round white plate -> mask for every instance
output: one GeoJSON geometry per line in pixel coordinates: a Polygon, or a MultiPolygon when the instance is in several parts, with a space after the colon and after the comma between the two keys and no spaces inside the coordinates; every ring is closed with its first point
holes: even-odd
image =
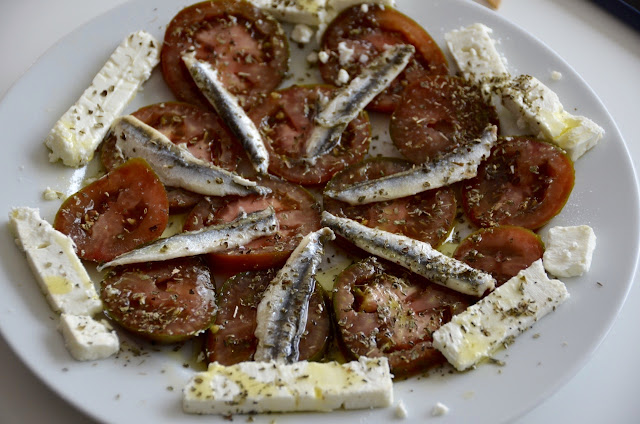
{"type": "MultiPolygon", "coordinates": [[[[590,272],[584,277],[565,280],[572,297],[560,308],[517,339],[513,345],[496,356],[507,364],[501,367],[485,363],[467,373],[435,372],[395,384],[395,401],[402,400],[409,411],[409,422],[432,421],[431,408],[439,401],[451,408],[447,416],[437,418],[437,422],[506,422],[532,408],[556,390],[580,369],[606,334],[623,303],[632,282],[638,256],[638,195],[633,169],[623,141],[611,118],[595,95],[574,71],[546,46],[489,10],[462,0],[433,1],[399,0],[399,9],[424,25],[442,47],[444,32],[479,21],[492,27],[511,72],[533,74],[559,94],[567,110],[592,118],[607,131],[604,140],[576,163],[576,186],[564,210],[550,225],[591,224],[599,240],[590,272]],[[563,74],[561,81],[553,81],[550,76],[555,69],[563,74]]],[[[56,329],[57,320],[41,294],[21,252],[16,247],[6,224],[0,230],[0,330],[9,344],[38,377],[69,402],[101,422],[222,422],[222,417],[185,416],[181,409],[181,388],[194,371],[189,368],[195,354],[190,343],[175,352],[170,349],[158,352],[125,348],[117,357],[93,363],[78,363],[69,356],[56,329]]],[[[106,13],[63,39],[38,61],[10,91],[0,105],[0,125],[3,135],[3,153],[0,159],[0,174],[5,182],[0,210],[5,224],[12,206],[40,207],[43,217],[51,221],[61,202],[41,200],[46,187],[67,191],[71,181],[81,179],[84,173],[48,162],[43,140],[54,123],[79,96],[119,42],[129,33],[143,28],[161,39],[167,22],[187,3],[177,4],[172,0],[136,0],[106,13]]],[[[395,408],[379,410],[303,415],[307,422],[380,422],[394,418],[395,408]]],[[[127,110],[132,111],[145,104],[171,99],[158,70],[127,110]]],[[[255,417],[255,422],[300,422],[301,414],[255,417]]],[[[304,56],[292,45],[295,60],[304,66],[304,56]]]]}

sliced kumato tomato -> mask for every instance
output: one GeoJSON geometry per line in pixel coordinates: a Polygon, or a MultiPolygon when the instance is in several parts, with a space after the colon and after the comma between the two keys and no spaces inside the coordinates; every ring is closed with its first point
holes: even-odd
{"type": "MultiPolygon", "coordinates": [[[[197,158],[231,171],[236,171],[240,163],[244,169],[250,166],[241,144],[215,112],[185,103],[172,102],[149,105],[138,110],[131,114],[141,121],[159,131],[175,144],[184,146],[197,158]]],[[[172,212],[181,212],[193,207],[203,197],[199,194],[175,187],[167,187],[170,208],[172,212]]],[[[101,160],[106,169],[110,170],[122,164],[125,160],[116,148],[116,138],[110,134],[101,145],[101,160]]]]}
{"type": "Polygon", "coordinates": [[[168,222],[168,201],[165,188],[156,175],[143,159],[136,158],[130,160],[71,196],[60,206],[54,221],[54,227],[71,238],[75,242],[78,255],[82,259],[99,262],[108,261],[143,244],[157,239],[163,232],[168,222]]]}
{"type": "Polygon", "coordinates": [[[387,357],[393,374],[397,377],[411,375],[424,370],[431,366],[444,361],[444,357],[432,345],[432,333],[458,313],[462,312],[471,302],[469,297],[438,285],[430,283],[425,279],[400,268],[377,260],[371,257],[351,266],[341,273],[336,279],[333,297],[333,303],[338,330],[343,345],[351,356],[387,357]]]}
{"type": "Polygon", "coordinates": [[[230,222],[243,213],[249,213],[265,209],[270,206],[274,207],[280,230],[274,235],[260,238],[249,243],[242,247],[225,252],[208,254],[207,258],[214,269],[221,268],[225,270],[246,270],[265,269],[282,265],[305,235],[320,228],[320,208],[311,194],[300,186],[273,177],[263,176],[255,179],[258,184],[272,189],[272,193],[264,196],[252,195],[243,197],[229,196],[222,198],[205,198],[190,212],[185,221],[184,230],[194,230],[207,226],[230,222]]]}
{"type": "Polygon", "coordinates": [[[499,125],[495,107],[486,103],[479,88],[466,82],[462,78],[444,75],[428,76],[406,88],[402,99],[393,113],[390,123],[390,136],[395,145],[406,158],[415,163],[423,163],[436,158],[441,154],[449,152],[460,145],[481,137],[482,133],[489,124],[499,125]]]}
{"type": "Polygon", "coordinates": [[[195,4],[180,11],[169,24],[166,30],[161,56],[161,63],[164,79],[178,99],[205,107],[210,107],[209,103],[197,88],[181,58],[184,53],[194,51],[197,59],[208,62],[219,71],[220,78],[227,89],[238,97],[242,106],[250,106],[266,94],[274,90],[282,81],[288,69],[289,52],[286,36],[279,23],[269,15],[246,0],[215,0],[195,4]]]}
{"type": "Polygon", "coordinates": [[[492,150],[490,157],[480,165],[477,176],[463,184],[462,194],[465,213],[474,224],[483,227],[502,225],[520,226],[533,230],[540,228],[561,211],[571,192],[574,184],[574,164],[562,150],[550,144],[532,137],[509,137],[501,140],[492,150]]]}
{"type": "MultiPolygon", "coordinates": [[[[426,191],[415,195],[389,201],[371,203],[364,205],[353,205],[324,196],[323,201],[323,208],[334,215],[349,218],[369,227],[403,235],[429,243],[435,247],[439,246],[446,238],[453,227],[456,213],[456,203],[455,194],[451,188],[444,187],[439,189],[426,191]]],[[[404,160],[388,158],[372,158],[351,166],[337,174],[326,186],[326,190],[339,191],[348,185],[367,180],[379,178],[409,169],[414,165],[404,160]]]]}
{"type": "Polygon", "coordinates": [[[391,114],[402,97],[404,87],[429,75],[448,73],[448,65],[445,57],[437,44],[422,26],[397,10],[388,7],[355,5],[345,10],[330,23],[322,36],[322,50],[329,53],[328,61],[319,63],[323,81],[339,86],[338,75],[341,69],[345,69],[351,78],[358,75],[366,64],[390,46],[398,44],[410,44],[415,47],[416,53],[405,69],[384,92],[378,95],[367,107],[368,109],[391,114]]]}
{"type": "Polygon", "coordinates": [[[367,152],[371,137],[371,130],[367,113],[362,113],[348,125],[341,137],[339,144],[329,152],[319,156],[312,162],[303,157],[305,144],[314,126],[314,120],[320,95],[331,96],[333,87],[317,85],[315,86],[293,86],[273,93],[261,104],[250,111],[250,116],[262,134],[269,154],[269,172],[295,183],[306,185],[314,185],[326,182],[336,173],[349,165],[360,161],[367,152]]]}
{"type": "MultiPolygon", "coordinates": [[[[257,308],[267,287],[276,274],[276,270],[239,273],[225,282],[218,297],[218,311],[214,324],[206,335],[205,349],[207,360],[211,362],[216,361],[224,365],[231,365],[239,362],[252,360],[257,347],[257,340],[255,336],[257,308]]],[[[321,288],[317,285],[310,299],[308,316],[305,330],[299,344],[300,360],[315,360],[321,358],[328,344],[331,331],[331,322],[324,295],[321,288]]]]}
{"type": "Polygon", "coordinates": [[[504,283],[537,260],[543,257],[544,246],[539,236],[531,231],[522,227],[510,226],[499,226],[479,230],[466,237],[458,246],[455,251],[453,257],[466,263],[475,268],[491,274],[496,280],[498,286],[504,283]]]}
{"type": "Polygon", "coordinates": [[[100,296],[107,312],[113,319],[125,328],[146,338],[163,342],[175,342],[189,338],[207,329],[215,318],[216,306],[216,296],[209,270],[199,259],[192,257],[118,267],[112,270],[101,283],[100,296]]]}

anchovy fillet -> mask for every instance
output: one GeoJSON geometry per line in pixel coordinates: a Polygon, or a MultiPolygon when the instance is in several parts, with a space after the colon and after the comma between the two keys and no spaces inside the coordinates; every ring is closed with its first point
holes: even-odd
{"type": "Polygon", "coordinates": [[[268,287],[257,309],[257,325],[255,333],[259,343],[254,357],[255,361],[269,361],[274,360],[287,363],[297,362],[299,356],[299,343],[306,326],[310,297],[315,287],[315,275],[323,254],[323,244],[328,240],[332,240],[336,237],[333,232],[326,227],[305,236],[282,268],[268,287]]]}
{"type": "Polygon", "coordinates": [[[494,289],[496,281],[490,274],[472,268],[465,263],[449,257],[432,248],[430,244],[406,237],[388,232],[370,228],[349,219],[337,217],[328,212],[324,211],[322,215],[322,224],[330,228],[336,233],[347,239],[361,249],[402,266],[417,274],[426,277],[431,281],[459,292],[480,297],[485,291],[494,289]]]}
{"type": "Polygon", "coordinates": [[[253,122],[239,104],[237,98],[225,88],[218,76],[218,70],[212,67],[209,63],[197,60],[194,53],[182,55],[182,59],[199,89],[233,132],[240,140],[254,167],[260,173],[266,174],[268,169],[269,157],[261,134],[253,122]]]}
{"type": "Polygon", "coordinates": [[[98,271],[108,267],[136,263],[156,261],[163,261],[171,259],[229,250],[243,245],[258,238],[275,234],[279,227],[274,208],[270,207],[264,210],[252,213],[228,223],[203,228],[199,230],[181,233],[167,238],[158,240],[148,245],[123,254],[111,261],[99,266],[98,271]]]}
{"type": "Polygon", "coordinates": [[[236,195],[243,196],[254,194],[264,195],[270,193],[270,189],[261,186],[234,173],[199,159],[192,155],[188,150],[173,143],[161,133],[133,116],[129,115],[120,118],[115,121],[111,129],[117,138],[116,147],[125,158],[136,157],[144,158],[165,185],[182,188],[205,195],[216,196],[236,195]]]}
{"type": "Polygon", "coordinates": [[[313,158],[332,150],[339,143],[341,135],[352,120],[356,118],[368,103],[388,86],[405,68],[415,51],[415,46],[402,44],[392,46],[380,55],[346,86],[338,90],[335,96],[325,105],[321,109],[315,118],[315,126],[306,142],[304,157],[313,158]]]}
{"type": "Polygon", "coordinates": [[[434,162],[429,162],[406,171],[376,179],[355,183],[339,191],[327,190],[323,193],[332,198],[354,205],[397,199],[444,186],[476,176],[478,167],[482,161],[488,157],[497,140],[497,128],[491,124],[484,131],[480,138],[471,141],[457,148],[434,162]]]}

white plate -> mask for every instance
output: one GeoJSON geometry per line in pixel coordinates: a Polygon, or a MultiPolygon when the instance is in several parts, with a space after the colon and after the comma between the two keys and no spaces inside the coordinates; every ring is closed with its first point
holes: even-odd
{"type": "MultiPolygon", "coordinates": [[[[395,385],[395,398],[403,400],[415,422],[429,420],[431,408],[438,400],[451,408],[451,413],[436,422],[504,422],[526,412],[555,391],[579,370],[605,335],[621,307],[632,282],[638,255],[637,239],[626,234],[638,234],[638,197],[631,163],[619,132],[596,96],[570,67],[540,42],[488,10],[461,0],[426,2],[422,0],[399,0],[399,8],[425,26],[442,47],[444,31],[479,21],[492,27],[513,73],[525,72],[538,77],[558,93],[567,109],[591,117],[607,130],[604,141],[576,163],[576,184],[568,204],[552,224],[590,224],[599,238],[591,271],[585,277],[566,281],[571,297],[568,302],[497,356],[507,362],[505,367],[483,364],[473,371],[460,374],[431,373],[428,377],[410,379],[395,385]],[[549,77],[552,70],[561,71],[563,79],[554,83],[549,77]]],[[[0,288],[0,330],[10,345],[38,377],[74,405],[102,422],[185,422],[222,421],[219,417],[196,417],[182,414],[180,388],[193,371],[182,366],[194,355],[189,344],[178,353],[121,354],[119,358],[93,363],[77,363],[69,357],[55,328],[56,320],[38,289],[23,256],[14,245],[6,224],[0,231],[0,288]]],[[[165,25],[183,5],[171,0],[140,0],[118,7],[69,35],[42,57],[9,92],[0,106],[0,126],[3,130],[3,154],[0,160],[0,174],[5,182],[1,212],[4,221],[12,205],[39,207],[44,217],[51,220],[60,203],[41,200],[44,188],[67,189],[71,178],[82,173],[49,163],[42,141],[52,125],[84,89],[125,34],[143,28],[162,38],[165,25]]],[[[305,421],[374,422],[393,418],[393,408],[384,410],[305,415],[305,421]]],[[[127,110],[169,98],[158,71],[127,110]]],[[[277,422],[299,422],[301,415],[278,416],[277,422]]],[[[256,417],[256,421],[270,422],[274,417],[256,417]]]]}

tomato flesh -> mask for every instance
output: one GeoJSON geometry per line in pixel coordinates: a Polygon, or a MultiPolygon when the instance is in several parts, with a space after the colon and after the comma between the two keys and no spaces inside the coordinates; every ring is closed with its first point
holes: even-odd
{"type": "Polygon", "coordinates": [[[502,225],[520,226],[533,230],[540,228],[560,212],[570,195],[574,184],[574,172],[573,163],[562,150],[546,142],[530,137],[512,137],[501,140],[492,150],[490,157],[480,165],[477,176],[463,185],[462,194],[465,213],[474,224],[483,227],[502,225]]]}
{"type": "Polygon", "coordinates": [[[342,342],[351,356],[387,357],[393,374],[397,377],[403,377],[415,374],[444,361],[444,357],[432,345],[432,333],[458,313],[463,312],[472,300],[467,296],[429,282],[425,279],[392,265],[381,262],[371,257],[351,266],[341,273],[336,280],[333,298],[334,309],[339,333],[342,342]]]}
{"type": "Polygon", "coordinates": [[[322,40],[322,49],[330,53],[328,61],[319,64],[322,77],[325,82],[338,85],[338,72],[344,68],[352,78],[360,74],[363,67],[390,46],[398,44],[412,44],[416,49],[416,53],[405,69],[384,92],[380,94],[368,105],[367,109],[390,114],[399,102],[406,86],[429,75],[448,73],[448,65],[445,57],[439,47],[424,28],[397,10],[390,8],[384,8],[370,5],[365,12],[361,5],[356,5],[345,10],[332,21],[324,32],[322,40]],[[341,60],[339,52],[340,42],[348,49],[354,49],[349,61],[341,60]],[[367,61],[361,61],[365,56],[367,61]]]}
{"type": "Polygon", "coordinates": [[[280,25],[276,20],[247,1],[217,0],[195,4],[180,11],[169,24],[166,31],[161,56],[161,63],[164,79],[178,99],[207,108],[212,107],[200,92],[180,57],[187,51],[194,51],[197,59],[208,62],[219,71],[220,78],[227,89],[238,98],[242,106],[249,106],[260,100],[264,95],[274,90],[282,81],[288,69],[289,56],[287,38],[280,25]]]}
{"type": "Polygon", "coordinates": [[[543,257],[544,246],[539,236],[531,231],[521,227],[509,226],[498,226],[479,230],[465,238],[457,247],[453,257],[466,263],[473,267],[491,274],[496,279],[498,287],[504,283],[537,260],[543,257]]]}
{"type": "MultiPolygon", "coordinates": [[[[239,362],[252,360],[257,347],[257,339],[255,335],[257,308],[267,287],[276,275],[276,270],[272,269],[267,271],[247,272],[235,275],[224,284],[218,298],[219,308],[214,324],[213,329],[208,331],[205,344],[206,356],[209,362],[216,361],[224,365],[231,365],[239,362]]],[[[322,290],[317,284],[309,303],[309,309],[306,327],[299,344],[300,360],[315,360],[321,358],[328,343],[331,331],[331,322],[322,290]]]]}
{"type": "Polygon", "coordinates": [[[154,262],[118,267],[111,271],[101,285],[100,296],[109,315],[122,326],[137,334],[150,339],[165,342],[175,342],[189,338],[208,328],[215,316],[216,307],[215,300],[215,292],[211,279],[209,269],[196,258],[182,258],[168,261],[154,262]]]}
{"type": "Polygon", "coordinates": [[[78,256],[83,259],[98,262],[108,261],[145,243],[155,240],[162,234],[168,223],[168,199],[163,185],[144,159],[134,158],[72,195],[62,204],[55,217],[54,228],[69,236],[75,243],[78,256]]]}

